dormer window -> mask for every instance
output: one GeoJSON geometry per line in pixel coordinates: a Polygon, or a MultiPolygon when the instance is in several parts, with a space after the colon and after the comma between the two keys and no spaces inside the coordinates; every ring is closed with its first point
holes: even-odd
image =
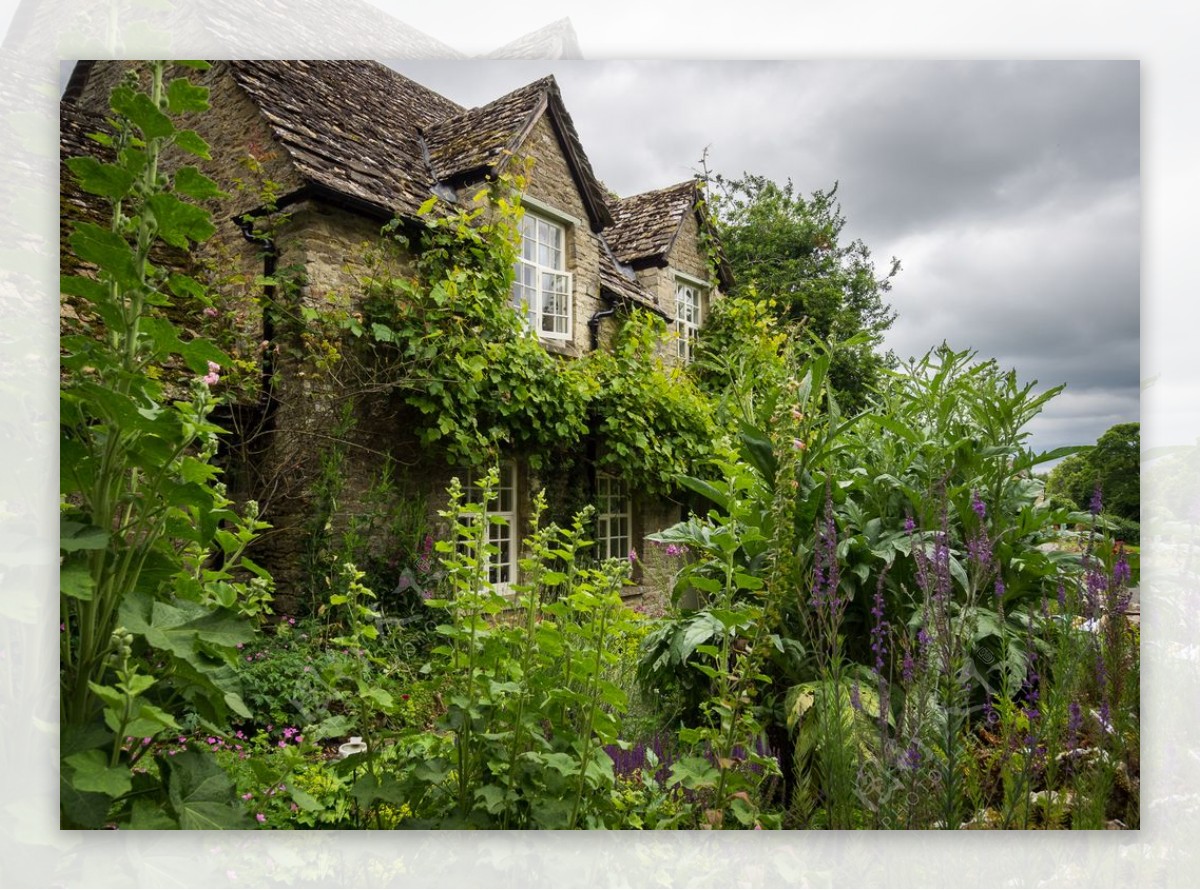
{"type": "Polygon", "coordinates": [[[539,337],[552,340],[569,341],[572,337],[572,274],[566,270],[566,230],[564,226],[527,210],[520,223],[521,246],[516,265],[512,294],[513,304],[524,313],[532,330],[536,331],[539,337]]]}
{"type": "Polygon", "coordinates": [[[701,287],[692,281],[677,277],[675,293],[675,330],[677,337],[678,356],[685,363],[692,360],[698,339],[701,322],[701,287]]]}

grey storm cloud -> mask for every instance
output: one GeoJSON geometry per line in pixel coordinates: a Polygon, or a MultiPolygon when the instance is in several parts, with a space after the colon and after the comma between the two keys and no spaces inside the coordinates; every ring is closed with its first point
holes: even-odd
{"type": "Polygon", "coordinates": [[[903,264],[887,298],[899,316],[885,343],[901,357],[918,356],[944,340],[957,349],[970,348],[1044,387],[1065,383],[1067,388],[1030,427],[1036,448],[1091,443],[1113,423],[1138,419],[1140,255],[1140,74],[1137,62],[743,62],[671,61],[411,62],[394,62],[395,68],[462,103],[476,106],[547,73],[555,74],[596,173],[612,189],[623,196],[673,183],[697,173],[706,151],[709,170],[733,177],[748,172],[793,182],[801,194],[834,186],[846,220],[845,237],[866,242],[881,274],[894,256],[903,264]]]}

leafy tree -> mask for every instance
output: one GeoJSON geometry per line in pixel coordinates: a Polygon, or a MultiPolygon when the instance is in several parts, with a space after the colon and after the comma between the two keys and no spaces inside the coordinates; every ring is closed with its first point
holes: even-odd
{"type": "Polygon", "coordinates": [[[836,198],[837,187],[815,191],[807,198],[797,193],[790,179],[783,186],[762,176],[745,174],[736,180],[714,175],[711,199],[721,242],[735,279],[732,294],[771,302],[773,315],[779,322],[803,322],[805,329],[836,348],[830,374],[834,388],[850,407],[858,407],[888,361],[877,349],[884,333],[892,324],[896,315],[883,300],[901,266],[894,257],[886,275],[878,275],[868,248],[860,239],[845,243],[842,237],[845,220],[836,198]]]}
{"type": "Polygon", "coordinates": [[[1047,492],[1070,500],[1082,510],[1088,507],[1095,489],[1098,485],[1102,492],[1105,513],[1140,523],[1140,423],[1132,422],[1114,425],[1098,439],[1095,447],[1086,453],[1072,456],[1054,468],[1047,483],[1047,492]]]}

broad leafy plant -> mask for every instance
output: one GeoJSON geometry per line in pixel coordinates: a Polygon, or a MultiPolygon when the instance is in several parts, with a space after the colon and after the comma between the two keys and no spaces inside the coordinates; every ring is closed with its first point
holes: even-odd
{"type": "Polygon", "coordinates": [[[232,786],[206,754],[191,750],[152,771],[130,772],[149,745],[126,746],[126,738],[151,739],[174,729],[184,708],[218,724],[232,713],[247,717],[232,667],[236,644],[251,639],[251,628],[237,615],[262,612],[267,598],[233,578],[239,564],[267,582],[269,577],[242,557],[245,546],[262,527],[253,511],[239,516],[224,493],[211,460],[220,429],[209,420],[225,356],[205,339],[188,337],[165,314],[174,303],[199,309],[207,299],[200,283],[163,262],[171,250],[185,251],[214,232],[208,212],[193,202],[218,195],[216,183],[186,163],[169,172],[163,161],[168,149],[206,159],[209,149],[194,131],[176,128],[173,117],[206,109],[208,91],[182,76],[166,82],[164,62],[150,62],[143,71],[145,91],[133,75],[111,93],[110,132],[94,134],[101,154],[67,161],[81,188],[109,207],[108,223],[80,222],[68,238],[71,251],[96,274],[64,277],[61,287],[92,330],[62,339],[61,440],[62,495],[61,632],[62,810],[63,826],[96,827],[111,819],[135,827],[234,827],[245,819],[232,800],[232,786]],[[224,570],[206,567],[214,553],[226,558],[224,570]]]}

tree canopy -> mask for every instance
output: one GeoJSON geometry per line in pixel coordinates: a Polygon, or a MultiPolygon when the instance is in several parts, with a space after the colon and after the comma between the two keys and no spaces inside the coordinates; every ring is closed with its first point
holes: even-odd
{"type": "Polygon", "coordinates": [[[888,359],[877,350],[884,334],[896,316],[883,299],[901,265],[893,258],[887,274],[878,275],[868,247],[860,240],[843,242],[844,217],[836,198],[837,186],[805,196],[798,194],[790,179],[783,186],[764,177],[747,173],[736,179],[713,176],[710,196],[724,252],[735,278],[732,294],[766,301],[778,322],[802,322],[807,330],[836,348],[830,376],[837,393],[852,407],[860,405],[888,359]]]}
{"type": "Polygon", "coordinates": [[[1102,494],[1104,512],[1125,519],[1140,523],[1140,424],[1135,422],[1114,425],[1098,439],[1095,447],[1084,453],[1073,455],[1060,463],[1051,471],[1047,484],[1047,493],[1070,500],[1080,509],[1088,509],[1094,491],[1098,485],[1102,494]]]}

